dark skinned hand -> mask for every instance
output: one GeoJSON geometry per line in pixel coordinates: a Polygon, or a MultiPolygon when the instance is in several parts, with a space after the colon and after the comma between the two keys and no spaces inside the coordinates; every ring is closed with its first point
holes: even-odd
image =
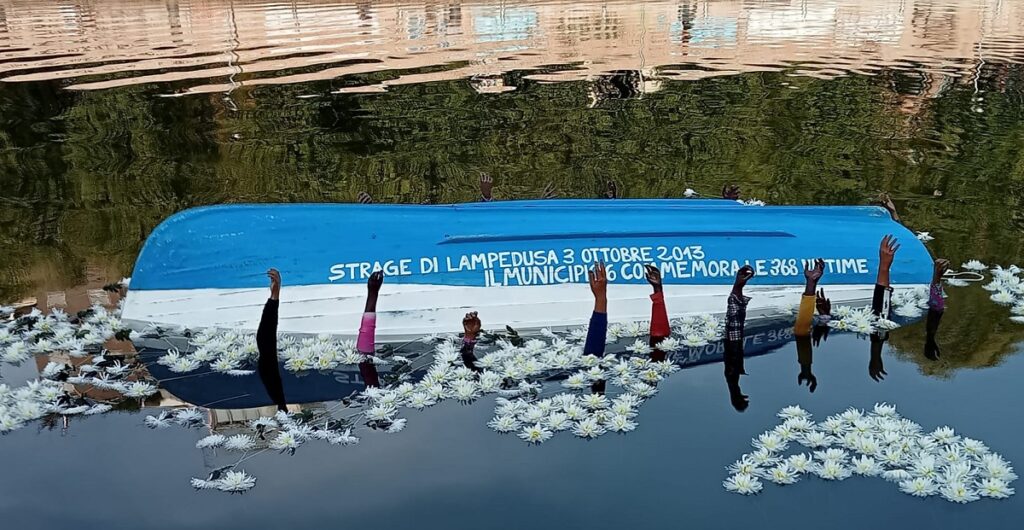
{"type": "Polygon", "coordinates": [[[934,263],[933,276],[932,283],[937,284],[941,281],[946,271],[948,271],[950,267],[950,262],[946,259],[936,259],[934,263]]]}
{"type": "Polygon", "coordinates": [[[271,298],[277,300],[279,297],[281,285],[281,276],[278,270],[274,268],[270,268],[267,272],[267,276],[268,276],[270,280],[271,298]]]}
{"type": "Polygon", "coordinates": [[[372,273],[369,277],[367,283],[367,287],[369,292],[374,293],[378,293],[382,286],[384,279],[384,272],[379,270],[372,273]]]}
{"type": "Polygon", "coordinates": [[[732,200],[739,200],[741,190],[739,186],[735,185],[724,185],[722,191],[722,198],[732,200]]]}
{"type": "Polygon", "coordinates": [[[818,291],[816,298],[816,307],[819,315],[824,316],[831,316],[831,304],[830,299],[827,298],[823,289],[818,291]]]}
{"type": "Polygon", "coordinates": [[[798,376],[798,385],[803,385],[805,382],[809,388],[810,393],[814,393],[816,389],[817,385],[817,381],[816,376],[808,370],[801,370],[798,376]]]}
{"type": "Polygon", "coordinates": [[[875,382],[882,382],[887,374],[884,369],[882,360],[880,356],[872,356],[869,362],[869,375],[875,382]]]}
{"type": "Polygon", "coordinates": [[[645,270],[645,276],[648,283],[652,286],[655,293],[662,292],[663,288],[662,277],[659,269],[654,264],[647,264],[644,266],[645,270]]]}
{"type": "Polygon", "coordinates": [[[471,340],[476,338],[481,329],[482,324],[477,312],[471,312],[466,314],[463,320],[463,324],[465,336],[471,340]]]}
{"type": "Polygon", "coordinates": [[[482,197],[484,201],[488,201],[492,200],[493,179],[490,175],[485,173],[481,173],[479,180],[479,186],[482,197]]]}

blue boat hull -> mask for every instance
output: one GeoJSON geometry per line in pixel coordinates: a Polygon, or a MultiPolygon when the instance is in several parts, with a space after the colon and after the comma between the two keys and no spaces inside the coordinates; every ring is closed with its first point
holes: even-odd
{"type": "Polygon", "coordinates": [[[546,200],[432,206],[323,204],[215,206],[184,211],[167,219],[150,235],[136,263],[124,318],[138,326],[154,323],[169,326],[254,328],[265,296],[266,269],[278,267],[284,279],[281,331],[355,335],[369,273],[380,268],[388,275],[379,305],[383,340],[459,330],[461,313],[476,309],[490,326],[512,325],[524,329],[576,325],[589,317],[590,296],[585,273],[597,260],[608,263],[612,321],[647,319],[650,311],[642,265],[655,262],[662,270],[671,313],[721,312],[736,269],[748,263],[758,272],[749,289],[762,300],[753,313],[768,312],[797,302],[806,261],[820,257],[828,262],[823,287],[831,287],[840,301],[866,298],[875,280],[879,242],[885,234],[894,234],[902,244],[892,271],[893,284],[920,287],[931,280],[931,256],[913,234],[878,207],[750,207],[722,200],[546,200]]]}

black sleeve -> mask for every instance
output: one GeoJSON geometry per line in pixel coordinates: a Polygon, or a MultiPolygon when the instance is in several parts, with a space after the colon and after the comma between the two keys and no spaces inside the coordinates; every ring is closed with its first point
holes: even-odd
{"type": "Polygon", "coordinates": [[[277,352],[276,345],[278,321],[278,312],[279,300],[268,299],[264,307],[260,322],[258,328],[256,337],[257,345],[261,358],[267,355],[273,355],[276,363],[276,356],[277,352]]]}
{"type": "Polygon", "coordinates": [[[887,287],[876,284],[874,290],[872,301],[872,311],[875,316],[881,316],[885,301],[885,295],[888,289],[887,287]]]}

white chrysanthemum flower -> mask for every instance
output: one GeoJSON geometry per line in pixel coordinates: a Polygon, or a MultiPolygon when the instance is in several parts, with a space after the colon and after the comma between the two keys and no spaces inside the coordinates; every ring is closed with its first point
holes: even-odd
{"type": "Polygon", "coordinates": [[[531,426],[525,427],[518,435],[521,439],[529,443],[539,444],[549,439],[553,436],[552,432],[538,423],[531,426]]]}
{"type": "Polygon", "coordinates": [[[813,456],[818,460],[823,462],[830,461],[838,463],[846,463],[849,454],[845,450],[836,448],[829,448],[823,451],[816,451],[813,456]]]}
{"type": "Polygon", "coordinates": [[[981,496],[997,499],[1004,499],[1014,494],[1015,492],[1006,481],[994,478],[985,478],[976,483],[977,489],[977,493],[981,496]]]}
{"type": "Polygon", "coordinates": [[[800,417],[796,418],[791,418],[784,421],[782,425],[798,433],[809,432],[815,427],[815,424],[807,418],[800,417]]]}
{"type": "Polygon", "coordinates": [[[227,492],[236,493],[240,493],[248,490],[255,486],[257,480],[243,471],[228,471],[217,482],[217,489],[227,492]]]}
{"type": "Polygon", "coordinates": [[[570,375],[567,379],[562,382],[562,386],[572,389],[580,389],[587,388],[590,383],[589,379],[585,372],[578,372],[570,375]]]}
{"type": "Polygon", "coordinates": [[[955,462],[944,466],[941,478],[943,482],[947,483],[956,482],[965,482],[969,483],[976,476],[976,471],[970,463],[966,462],[955,462]]]}
{"type": "Polygon", "coordinates": [[[519,429],[521,425],[520,421],[513,415],[500,415],[494,417],[488,424],[489,427],[494,430],[502,433],[511,432],[519,429]]]}
{"type": "Polygon", "coordinates": [[[788,444],[779,435],[770,431],[760,434],[757,439],[752,440],[752,445],[756,448],[766,450],[773,453],[787,450],[788,444]]]}
{"type": "Polygon", "coordinates": [[[825,460],[817,466],[816,471],[817,475],[822,478],[828,480],[844,480],[850,476],[852,472],[839,461],[835,460],[825,460]]]}
{"type": "Polygon", "coordinates": [[[949,278],[945,280],[946,285],[953,287],[966,287],[970,284],[968,282],[961,279],[955,278],[949,278]]]}
{"type": "Polygon", "coordinates": [[[705,346],[708,344],[708,340],[704,335],[695,333],[691,333],[684,336],[681,342],[682,345],[689,348],[697,348],[705,346]]]}
{"type": "Polygon", "coordinates": [[[579,437],[588,438],[595,438],[605,433],[607,431],[596,418],[590,417],[576,423],[573,429],[573,433],[579,437]]]}
{"type": "Polygon", "coordinates": [[[587,409],[580,405],[574,403],[564,407],[563,410],[568,417],[572,420],[576,421],[581,420],[587,417],[587,409]]]}
{"type": "Polygon", "coordinates": [[[954,481],[944,485],[938,490],[944,498],[950,502],[963,503],[968,503],[979,499],[978,494],[971,488],[963,482],[954,481]]]}
{"type": "Polygon", "coordinates": [[[657,345],[657,349],[658,349],[667,353],[670,353],[678,351],[683,348],[681,341],[674,337],[666,337],[660,341],[657,345]]]}
{"type": "Polygon", "coordinates": [[[918,497],[925,497],[935,495],[938,491],[938,487],[931,479],[923,477],[917,477],[912,479],[901,481],[899,483],[900,490],[907,494],[918,497]]]}
{"type": "Polygon", "coordinates": [[[638,338],[634,343],[626,348],[626,350],[638,355],[649,355],[653,351],[651,347],[644,341],[638,338]]]}
{"type": "Polygon", "coordinates": [[[236,434],[226,438],[222,445],[226,450],[233,451],[244,452],[252,450],[256,445],[256,441],[254,437],[244,434],[236,434]]]}
{"type": "Polygon", "coordinates": [[[190,356],[182,356],[175,359],[168,367],[172,373],[185,373],[197,370],[201,367],[201,363],[197,360],[190,356]]]}
{"type": "Polygon", "coordinates": [[[725,468],[732,474],[749,474],[754,475],[760,473],[760,466],[752,460],[751,456],[746,454],[741,456],[741,458],[725,468]]]}
{"type": "Polygon", "coordinates": [[[490,371],[485,371],[480,374],[478,383],[479,383],[479,391],[486,393],[494,392],[500,389],[502,378],[500,374],[490,371]]]}
{"type": "Polygon", "coordinates": [[[1015,304],[1017,300],[1013,293],[1003,290],[1001,290],[996,292],[990,297],[993,302],[1003,305],[1011,305],[1015,304]]]}
{"type": "Polygon", "coordinates": [[[781,463],[769,469],[766,474],[766,478],[775,484],[784,485],[793,484],[798,480],[798,476],[794,471],[790,469],[786,463],[781,463]]]}
{"type": "Polygon", "coordinates": [[[629,385],[627,388],[630,392],[644,399],[654,396],[658,392],[658,388],[643,382],[637,382],[629,385]]]}
{"type": "Polygon", "coordinates": [[[982,475],[986,478],[993,478],[1011,482],[1018,478],[1013,469],[1000,455],[993,453],[984,455],[980,459],[980,466],[982,475]]]}
{"type": "Polygon", "coordinates": [[[593,393],[582,396],[580,401],[584,407],[594,410],[607,408],[609,405],[609,400],[602,394],[593,393]]]}
{"type": "Polygon", "coordinates": [[[824,432],[814,430],[804,433],[800,439],[801,443],[807,447],[812,448],[826,447],[834,443],[835,439],[824,432]]]}
{"type": "Polygon", "coordinates": [[[161,365],[169,367],[177,361],[181,356],[180,351],[175,348],[170,348],[172,349],[168,349],[166,353],[158,358],[156,362],[161,365]]]}
{"type": "Polygon", "coordinates": [[[202,412],[198,408],[192,407],[180,409],[173,411],[174,421],[180,425],[186,426],[204,423],[205,418],[202,412]]]}
{"type": "Polygon", "coordinates": [[[877,476],[883,472],[882,467],[872,458],[868,456],[862,456],[851,460],[853,472],[859,475],[871,477],[877,476]]]}
{"type": "Polygon", "coordinates": [[[796,473],[803,474],[812,471],[814,467],[813,459],[803,452],[798,454],[792,455],[786,459],[786,465],[796,473]]]}
{"type": "Polygon", "coordinates": [[[152,429],[161,429],[166,428],[172,425],[171,419],[165,411],[158,416],[147,415],[144,421],[145,426],[152,429]]]}
{"type": "Polygon", "coordinates": [[[798,405],[792,405],[782,408],[777,415],[778,417],[783,419],[800,418],[809,419],[811,418],[811,414],[798,405]]]}
{"type": "Polygon", "coordinates": [[[219,486],[220,482],[215,480],[207,480],[193,477],[190,482],[191,486],[197,490],[215,489],[219,486]]]}
{"type": "Polygon", "coordinates": [[[451,393],[454,398],[461,402],[470,402],[476,399],[480,396],[479,389],[477,385],[474,381],[465,379],[458,379],[453,382],[451,386],[451,393]]]}
{"type": "Polygon", "coordinates": [[[407,401],[407,406],[417,409],[422,409],[436,404],[436,400],[433,399],[425,393],[421,392],[415,392],[410,395],[407,401]]]}
{"type": "Polygon", "coordinates": [[[567,414],[560,412],[551,412],[545,419],[544,423],[547,427],[556,432],[566,430],[572,426],[572,422],[567,414]]]}
{"type": "Polygon", "coordinates": [[[909,470],[915,476],[927,478],[935,478],[938,473],[938,467],[936,459],[933,455],[923,454],[913,461],[909,470]]]}
{"type": "Polygon", "coordinates": [[[212,434],[197,441],[195,445],[197,449],[213,448],[222,446],[228,438],[226,436],[219,434],[212,434]]]}
{"type": "Polygon", "coordinates": [[[625,416],[629,418],[635,417],[637,413],[633,405],[627,402],[616,400],[612,402],[610,409],[613,414],[625,416]]]}
{"type": "Polygon", "coordinates": [[[406,427],[407,420],[403,418],[392,421],[385,431],[387,433],[397,433],[402,431],[406,427]]]}
{"type": "Polygon", "coordinates": [[[916,238],[920,241],[925,242],[929,242],[935,239],[929,232],[919,231],[916,234],[916,238]]]}
{"type": "Polygon", "coordinates": [[[133,398],[144,398],[154,394],[158,391],[157,387],[150,383],[142,381],[135,381],[125,385],[123,392],[122,392],[125,396],[133,398]]]}
{"type": "Polygon", "coordinates": [[[891,467],[901,467],[909,461],[907,455],[901,447],[891,446],[882,451],[881,450],[877,456],[884,465],[891,467]]]}
{"type": "Polygon", "coordinates": [[[978,260],[970,260],[962,264],[962,268],[973,271],[983,271],[988,268],[985,264],[978,260]]]}
{"type": "Polygon", "coordinates": [[[614,414],[609,417],[606,423],[608,429],[614,432],[621,432],[623,433],[633,431],[637,426],[636,422],[632,421],[628,415],[614,414]]]}
{"type": "Polygon", "coordinates": [[[302,438],[296,435],[295,431],[289,430],[279,432],[269,443],[268,446],[272,449],[283,451],[293,450],[299,447],[302,443],[302,438]]]}
{"type": "Polygon", "coordinates": [[[780,460],[773,452],[763,448],[762,448],[748,454],[750,460],[759,467],[771,467],[778,463],[780,460]]]}
{"type": "Polygon", "coordinates": [[[723,482],[723,487],[728,491],[738,493],[744,495],[751,495],[760,492],[763,486],[760,480],[756,477],[752,475],[744,473],[739,473],[730,477],[723,482]]]}
{"type": "Polygon", "coordinates": [[[891,418],[899,416],[898,415],[895,405],[891,405],[884,402],[876,403],[873,410],[874,414],[881,417],[891,418]]]}
{"type": "Polygon", "coordinates": [[[909,472],[903,469],[893,469],[882,472],[881,477],[887,481],[897,483],[910,480],[914,478],[909,472]]]}
{"type": "Polygon", "coordinates": [[[397,408],[392,405],[375,405],[369,408],[365,412],[366,419],[377,421],[392,421],[394,416],[397,412],[397,408]]]}
{"type": "Polygon", "coordinates": [[[259,417],[249,422],[249,427],[254,431],[260,431],[267,430],[278,427],[278,422],[274,418],[266,417],[259,417]]]}
{"type": "Polygon", "coordinates": [[[357,437],[352,435],[351,429],[347,429],[343,432],[335,435],[329,438],[328,442],[333,445],[354,445],[359,443],[360,439],[357,437]]]}
{"type": "Polygon", "coordinates": [[[963,452],[959,444],[954,444],[950,445],[946,445],[940,452],[940,456],[946,463],[961,463],[965,461],[967,457],[963,452]]]}
{"type": "Polygon", "coordinates": [[[519,413],[518,418],[525,423],[530,424],[542,422],[547,417],[547,412],[540,407],[534,404],[525,408],[519,413]]]}

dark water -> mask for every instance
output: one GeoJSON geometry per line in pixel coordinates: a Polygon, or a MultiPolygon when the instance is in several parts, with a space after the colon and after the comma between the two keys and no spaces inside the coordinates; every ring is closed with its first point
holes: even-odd
{"type": "MultiPolygon", "coordinates": [[[[67,2],[51,5],[3,0],[0,11],[0,303],[35,298],[38,306],[81,309],[94,289],[128,274],[145,235],[164,217],[189,206],[223,202],[350,202],[364,189],[379,202],[457,202],[477,199],[479,173],[494,175],[498,199],[537,197],[550,182],[562,197],[598,197],[611,179],[626,197],[676,197],[689,187],[711,196],[727,182],[773,204],[864,204],[884,189],[892,193],[907,225],[937,237],[929,246],[935,256],[1007,265],[1024,259],[1024,7],[1007,1],[835,1],[624,3],[449,3],[67,2]]],[[[835,485],[813,478],[748,499],[723,492],[724,467],[748,450],[749,438],[773,425],[776,410],[797,402],[819,416],[887,400],[928,429],[947,423],[1015,461],[1022,463],[1018,381],[1024,376],[1023,330],[977,286],[952,290],[939,338],[943,354],[937,363],[923,358],[923,323],[896,331],[884,353],[888,378],[879,384],[867,377],[868,341],[838,334],[815,353],[816,393],[798,386],[795,346],[748,360],[743,385],[752,406],[742,415],[731,408],[719,363],[686,369],[661,384],[659,395],[641,408],[637,432],[587,442],[563,435],[537,448],[487,430],[493,399],[408,413],[409,427],[398,436],[369,435],[355,448],[308,444],[292,457],[265,455],[245,463],[260,483],[244,496],[190,490],[187,478],[206,473],[196,431],[144,429],[144,412],[111,413],[52,430],[23,429],[1,438],[0,515],[10,528],[267,527],[322,524],[368,527],[545,528],[791,526],[795,528],[925,525],[937,528],[1004,527],[1024,513],[1020,498],[960,505],[910,498],[878,479],[852,479],[835,485]]],[[[14,386],[36,375],[36,366],[2,367],[3,382],[14,386]]]]}

